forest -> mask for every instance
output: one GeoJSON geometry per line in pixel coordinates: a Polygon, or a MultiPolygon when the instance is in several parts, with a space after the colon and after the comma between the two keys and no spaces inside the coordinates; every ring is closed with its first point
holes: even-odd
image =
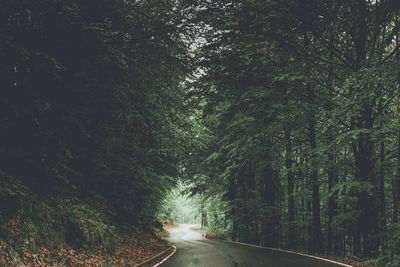
{"type": "Polygon", "coordinates": [[[177,212],[186,203],[185,215],[193,216],[188,222],[201,222],[203,227],[224,239],[259,245],[355,259],[379,266],[400,266],[400,0],[216,0],[212,1],[178,0],[2,0],[0,6],[0,253],[6,248],[9,258],[44,247],[74,246],[88,248],[100,245],[107,251],[116,251],[120,233],[129,230],[128,225],[165,223],[170,216],[182,221],[185,216],[177,212]],[[91,202],[99,197],[109,207],[104,218],[96,217],[91,202]],[[42,237],[50,229],[56,233],[54,238],[42,237]],[[61,224],[67,237],[57,236],[61,224]],[[67,236],[78,234],[80,239],[71,241],[67,236]],[[88,225],[80,225],[84,217],[88,225]],[[64,202],[54,202],[62,196],[64,202]]]}

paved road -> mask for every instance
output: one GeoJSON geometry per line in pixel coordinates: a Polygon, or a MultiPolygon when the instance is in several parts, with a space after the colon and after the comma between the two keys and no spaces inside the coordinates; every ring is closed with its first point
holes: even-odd
{"type": "Polygon", "coordinates": [[[181,227],[169,229],[171,236],[169,239],[177,248],[176,253],[163,264],[162,267],[190,267],[194,266],[215,267],[221,267],[244,266],[255,267],[259,266],[266,267],[338,267],[339,265],[311,259],[306,257],[288,253],[247,246],[238,244],[228,243],[221,241],[204,239],[202,234],[189,229],[194,225],[179,225],[181,227]]]}

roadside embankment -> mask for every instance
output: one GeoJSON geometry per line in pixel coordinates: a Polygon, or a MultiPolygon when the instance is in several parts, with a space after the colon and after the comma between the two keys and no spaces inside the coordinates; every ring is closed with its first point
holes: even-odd
{"type": "Polygon", "coordinates": [[[133,266],[172,249],[171,245],[162,239],[166,232],[160,223],[154,222],[142,222],[122,223],[117,220],[115,211],[108,201],[99,194],[94,192],[89,192],[86,197],[82,198],[77,190],[67,187],[42,194],[38,194],[20,181],[4,176],[0,181],[0,266],[129,266],[133,266]]]}

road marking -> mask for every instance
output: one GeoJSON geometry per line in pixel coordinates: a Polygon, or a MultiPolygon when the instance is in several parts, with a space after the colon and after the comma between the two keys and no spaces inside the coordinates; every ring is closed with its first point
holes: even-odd
{"type": "MultiPolygon", "coordinates": [[[[138,264],[134,265],[134,267],[148,266],[148,264],[149,264],[158,258],[163,256],[167,251],[171,249],[170,247],[169,249],[168,249],[145,261],[138,264]]],[[[173,245],[172,244],[173,251],[164,259],[160,262],[153,266],[153,267],[158,266],[168,259],[170,257],[175,253],[177,248],[173,245]]]]}
{"type": "Polygon", "coordinates": [[[167,260],[175,253],[177,249],[176,246],[173,245],[173,249],[174,248],[171,254],[169,255],[160,262],[157,264],[152,267],[154,267],[158,266],[165,262],[167,260]]]}
{"type": "Polygon", "coordinates": [[[230,243],[237,244],[259,248],[270,250],[278,251],[283,252],[294,254],[316,259],[332,263],[336,264],[340,266],[349,267],[354,267],[353,265],[349,265],[344,263],[338,262],[331,260],[319,257],[306,254],[302,253],[285,250],[276,248],[264,247],[256,245],[248,244],[245,243],[232,241],[217,239],[218,240],[224,242],[230,243]]]}

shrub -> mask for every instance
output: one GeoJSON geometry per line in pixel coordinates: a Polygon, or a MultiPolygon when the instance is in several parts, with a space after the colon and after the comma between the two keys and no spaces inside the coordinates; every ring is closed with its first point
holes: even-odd
{"type": "Polygon", "coordinates": [[[114,251],[117,245],[117,234],[115,226],[105,224],[98,212],[82,204],[67,206],[60,207],[66,212],[67,218],[67,241],[74,246],[92,248],[99,248],[105,251],[114,251]]]}

